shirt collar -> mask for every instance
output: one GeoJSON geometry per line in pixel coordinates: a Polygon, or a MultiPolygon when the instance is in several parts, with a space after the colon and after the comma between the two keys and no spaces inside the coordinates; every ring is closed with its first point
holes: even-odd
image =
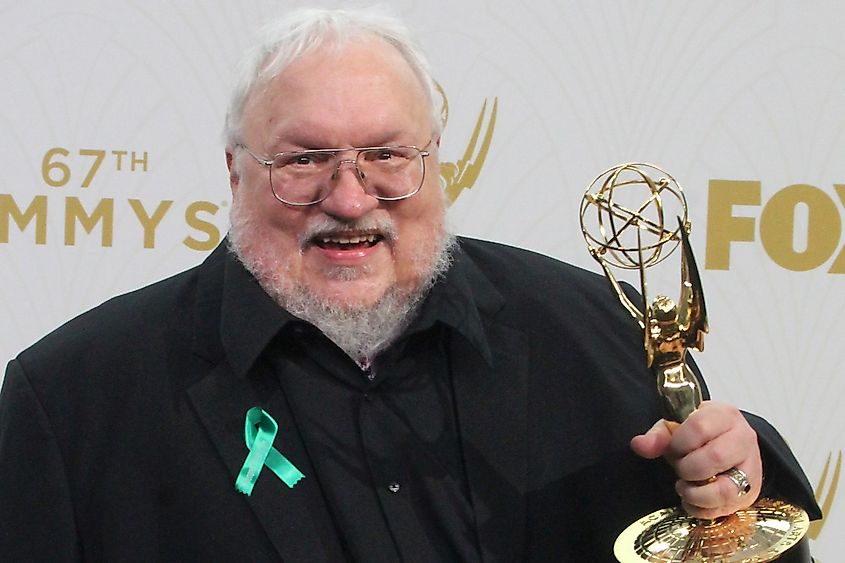
{"type": "Polygon", "coordinates": [[[222,343],[231,367],[238,376],[245,376],[258,357],[285,325],[302,322],[279,306],[261,287],[252,274],[248,272],[237,258],[231,251],[226,251],[220,325],[222,343]]]}
{"type": "Polygon", "coordinates": [[[492,365],[492,355],[485,327],[485,319],[491,316],[504,305],[504,298],[464,251],[458,245],[453,252],[453,262],[449,270],[432,288],[415,319],[409,327],[408,332],[423,331],[439,323],[457,332],[473,345],[489,364],[492,365]]]}
{"type": "MultiPolygon", "coordinates": [[[[220,325],[222,343],[231,366],[237,375],[245,376],[259,356],[277,334],[286,327],[304,323],[277,304],[260,286],[257,281],[231,252],[226,251],[220,325]]],[[[457,332],[476,348],[488,363],[492,365],[492,355],[485,330],[484,317],[490,316],[503,306],[504,301],[501,295],[467,255],[457,246],[453,253],[453,262],[446,274],[434,285],[405,333],[420,332],[441,324],[457,332]]]]}

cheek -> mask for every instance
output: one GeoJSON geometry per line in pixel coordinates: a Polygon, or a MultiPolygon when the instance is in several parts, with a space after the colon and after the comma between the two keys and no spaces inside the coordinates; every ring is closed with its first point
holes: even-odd
{"type": "Polygon", "coordinates": [[[439,249],[444,233],[445,210],[440,201],[440,193],[432,193],[436,198],[424,200],[414,214],[410,216],[395,218],[399,233],[399,237],[395,251],[397,269],[402,273],[411,272],[415,274],[419,272],[421,265],[424,269],[439,249]]]}
{"type": "Polygon", "coordinates": [[[249,189],[241,182],[241,187],[234,196],[238,201],[237,206],[233,208],[233,212],[249,222],[250,228],[257,239],[280,248],[284,248],[286,252],[291,252],[293,248],[298,247],[298,236],[304,227],[304,214],[286,208],[271,197],[267,198],[264,194],[256,193],[250,185],[249,189]]]}
{"type": "Polygon", "coordinates": [[[267,231],[268,236],[274,240],[286,252],[299,254],[299,237],[304,228],[305,222],[298,216],[289,212],[284,209],[267,212],[265,209],[264,219],[262,227],[267,231]]]}

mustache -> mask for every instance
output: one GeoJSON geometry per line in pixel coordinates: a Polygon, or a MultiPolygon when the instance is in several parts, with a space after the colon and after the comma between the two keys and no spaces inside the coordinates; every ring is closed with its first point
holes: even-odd
{"type": "Polygon", "coordinates": [[[321,237],[357,233],[377,233],[389,242],[395,241],[398,235],[395,223],[388,217],[375,218],[371,217],[365,217],[352,221],[341,221],[328,216],[317,217],[308,223],[298,239],[299,247],[301,251],[315,239],[321,237]]]}

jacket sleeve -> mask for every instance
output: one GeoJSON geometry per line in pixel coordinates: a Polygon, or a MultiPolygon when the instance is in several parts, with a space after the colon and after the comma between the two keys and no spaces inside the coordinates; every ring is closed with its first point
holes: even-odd
{"type": "Polygon", "coordinates": [[[14,360],[8,365],[0,396],[0,561],[39,561],[64,562],[79,561],[80,557],[72,501],[64,463],[56,436],[51,429],[49,420],[30,382],[19,363],[14,360]]]}
{"type": "Polygon", "coordinates": [[[763,419],[755,415],[744,412],[745,417],[757,434],[763,462],[764,480],[761,496],[765,496],[784,500],[801,507],[806,510],[811,520],[815,520],[823,517],[816,500],[811,485],[795,457],[776,429],[763,419]]]}

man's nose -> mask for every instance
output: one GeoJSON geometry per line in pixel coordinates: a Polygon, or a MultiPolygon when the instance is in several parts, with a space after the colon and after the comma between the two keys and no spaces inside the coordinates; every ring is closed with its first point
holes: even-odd
{"type": "Polygon", "coordinates": [[[363,216],[379,206],[379,201],[365,191],[365,178],[354,160],[347,159],[339,161],[336,169],[331,177],[328,196],[319,204],[323,212],[329,215],[345,219],[354,219],[363,216]]]}

